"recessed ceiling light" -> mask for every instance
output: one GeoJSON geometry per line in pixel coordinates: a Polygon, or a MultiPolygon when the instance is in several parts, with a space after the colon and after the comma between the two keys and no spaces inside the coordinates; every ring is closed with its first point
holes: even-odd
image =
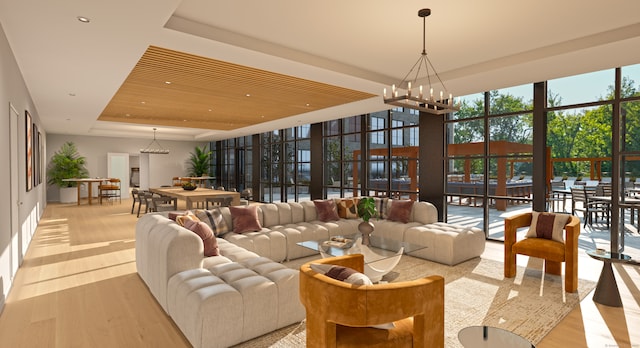
{"type": "Polygon", "coordinates": [[[165,81],[165,84],[169,85],[170,84],[173,82],[169,81],[165,81]]]}
{"type": "Polygon", "coordinates": [[[212,109],[208,109],[209,112],[212,112],[212,109]]]}
{"type": "Polygon", "coordinates": [[[131,116],[128,112],[126,115],[125,113],[125,117],[130,117],[131,116]]]}
{"type": "Polygon", "coordinates": [[[306,106],[309,107],[310,105],[311,104],[307,103],[306,106]]]}
{"type": "Polygon", "coordinates": [[[248,93],[244,96],[248,97],[252,96],[248,93]]]}
{"type": "Polygon", "coordinates": [[[141,104],[146,104],[146,102],[145,101],[141,101],[141,104]]]}
{"type": "Polygon", "coordinates": [[[79,16],[78,15],[77,20],[83,23],[89,23],[90,21],[91,20],[87,17],[83,16],[79,16]]]}

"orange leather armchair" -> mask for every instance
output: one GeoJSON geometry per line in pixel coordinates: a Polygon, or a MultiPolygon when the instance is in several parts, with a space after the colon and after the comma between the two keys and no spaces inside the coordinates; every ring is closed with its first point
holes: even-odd
{"type": "Polygon", "coordinates": [[[504,276],[508,278],[514,277],[516,273],[516,255],[519,254],[540,258],[545,260],[545,272],[557,275],[562,275],[562,263],[565,263],[565,292],[573,292],[577,291],[578,278],[578,239],[580,232],[580,220],[575,216],[571,216],[564,228],[564,244],[556,241],[540,238],[527,238],[517,241],[517,229],[520,228],[530,226],[532,221],[532,212],[521,214],[506,218],[504,223],[505,241],[504,246],[505,250],[504,257],[504,276]]]}
{"type": "Polygon", "coordinates": [[[316,260],[302,265],[300,269],[300,299],[306,309],[306,329],[307,347],[444,347],[444,279],[440,276],[432,276],[410,281],[394,283],[369,285],[352,285],[315,272],[310,267],[310,263],[320,263],[344,266],[363,272],[364,266],[364,257],[360,254],[355,254],[316,260]],[[366,326],[383,324],[394,322],[395,328],[389,330],[372,328],[366,326]]]}

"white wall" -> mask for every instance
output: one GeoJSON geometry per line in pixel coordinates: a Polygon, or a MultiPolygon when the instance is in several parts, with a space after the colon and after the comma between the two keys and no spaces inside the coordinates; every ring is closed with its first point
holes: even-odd
{"type": "Polygon", "coordinates": [[[0,195],[0,311],[2,310],[13,281],[14,271],[17,267],[15,259],[20,265],[45,206],[45,184],[40,184],[27,193],[26,189],[25,160],[26,155],[25,136],[25,110],[28,110],[41,133],[42,139],[46,144],[46,131],[41,126],[37,110],[34,106],[20,71],[11,50],[3,29],[0,26],[0,163],[5,164],[0,166],[0,182],[7,184],[11,182],[10,159],[10,103],[18,112],[18,118],[17,122],[18,130],[18,196],[15,200],[11,199],[8,193],[0,195]],[[17,216],[18,224],[12,228],[10,212],[12,208],[17,216]]]}
{"type": "MultiPolygon", "coordinates": [[[[59,149],[64,142],[71,141],[75,143],[79,153],[87,159],[87,167],[90,177],[107,177],[107,153],[111,152],[122,153],[127,153],[138,158],[135,160],[140,163],[141,159],[139,152],[141,148],[145,148],[153,138],[153,134],[149,133],[149,139],[141,138],[123,138],[88,136],[49,134],[47,138],[47,164],[55,152],[59,149]]],[[[209,143],[206,142],[173,141],[163,140],[158,140],[163,147],[171,151],[167,155],[153,154],[149,155],[149,165],[148,182],[142,178],[143,174],[141,171],[141,188],[158,187],[165,185],[171,185],[173,176],[186,176],[188,173],[190,152],[194,152],[196,146],[202,147],[209,143]]],[[[47,201],[59,201],[59,191],[57,187],[51,185],[47,190],[47,201]]]]}

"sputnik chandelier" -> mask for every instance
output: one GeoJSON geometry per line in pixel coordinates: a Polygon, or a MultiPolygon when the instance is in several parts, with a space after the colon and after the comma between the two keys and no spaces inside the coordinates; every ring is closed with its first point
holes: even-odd
{"type": "Polygon", "coordinates": [[[156,128],[153,128],[154,134],[154,136],[152,142],[144,149],[140,149],[140,153],[157,154],[169,154],[169,150],[162,147],[158,141],[156,139],[156,128]],[[156,144],[158,148],[151,148],[154,143],[156,144]]]}
{"type": "Polygon", "coordinates": [[[391,96],[387,97],[387,89],[385,88],[383,92],[383,97],[384,103],[425,112],[438,115],[452,112],[460,110],[460,107],[454,103],[452,94],[450,94],[432,64],[427,55],[425,46],[426,26],[426,17],[431,14],[431,9],[422,9],[418,11],[418,16],[423,18],[423,50],[418,60],[400,83],[391,87],[391,96]],[[412,89],[416,87],[419,75],[423,67],[425,71],[428,85],[428,90],[423,90],[423,85],[419,85],[417,93],[412,89]],[[439,98],[434,97],[434,90],[431,81],[431,77],[429,67],[442,87],[439,92],[439,98]],[[411,81],[410,76],[415,70],[415,75],[411,81]],[[401,88],[405,90],[403,94],[401,88]]]}

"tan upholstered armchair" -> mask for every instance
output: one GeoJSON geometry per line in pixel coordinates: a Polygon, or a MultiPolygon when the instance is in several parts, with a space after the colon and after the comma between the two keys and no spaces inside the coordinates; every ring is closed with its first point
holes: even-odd
{"type": "Polygon", "coordinates": [[[540,258],[545,260],[545,272],[557,275],[562,275],[562,263],[565,262],[565,292],[573,292],[577,291],[578,276],[578,239],[580,232],[580,219],[574,216],[570,217],[564,228],[564,244],[556,241],[540,238],[528,238],[517,241],[517,229],[523,227],[531,226],[533,214],[530,212],[506,218],[504,222],[505,241],[504,246],[505,250],[504,259],[504,276],[508,278],[514,277],[516,273],[516,255],[519,254],[540,258]]]}
{"type": "Polygon", "coordinates": [[[395,283],[368,285],[354,285],[330,278],[311,269],[310,263],[321,263],[345,266],[363,273],[364,259],[362,254],[354,254],[317,260],[302,265],[300,269],[300,299],[306,309],[306,326],[307,347],[444,347],[444,279],[439,276],[432,276],[416,280],[395,283]],[[395,328],[389,330],[372,328],[365,326],[389,323],[394,322],[395,328]]]}

